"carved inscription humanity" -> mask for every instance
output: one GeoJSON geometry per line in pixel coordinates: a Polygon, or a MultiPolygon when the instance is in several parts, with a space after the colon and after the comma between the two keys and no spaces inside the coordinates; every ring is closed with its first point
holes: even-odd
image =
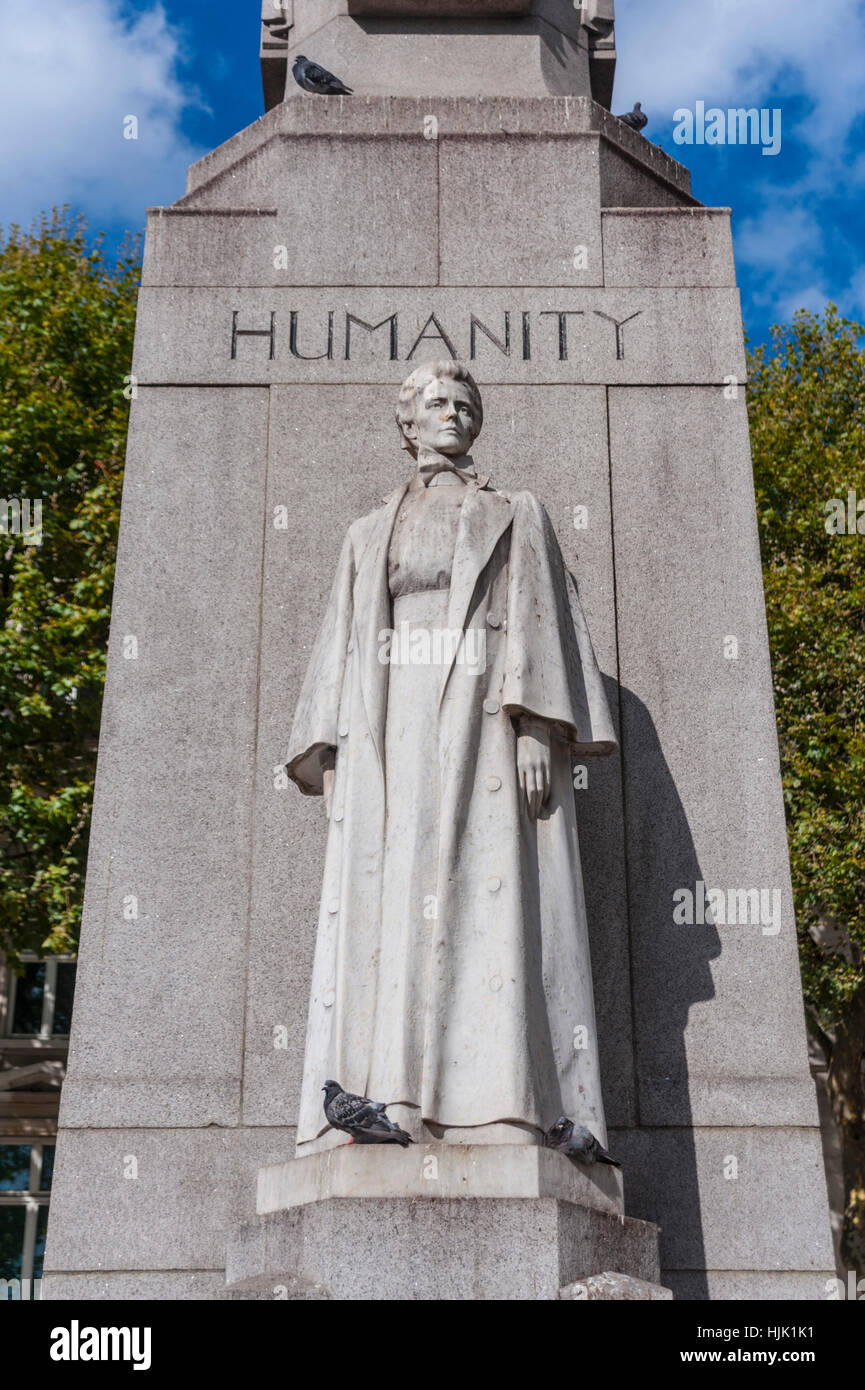
{"type": "Polygon", "coordinates": [[[252,383],[386,383],[425,361],[444,358],[465,362],[484,381],[566,384],[724,384],[731,374],[743,380],[745,369],[738,293],[732,288],[673,287],[650,291],[632,287],[427,287],[410,291],[402,287],[153,287],[144,288],[136,350],[137,377],[142,384],[252,383]]]}
{"type": "Polygon", "coordinates": [[[293,358],[305,361],[351,361],[360,341],[386,360],[422,360],[438,351],[453,359],[476,361],[482,348],[490,345],[501,355],[527,361],[550,356],[561,362],[567,362],[578,322],[592,316],[607,323],[607,350],[616,361],[626,360],[626,326],[642,315],[642,309],[619,319],[600,310],[552,309],[534,312],[506,310],[494,324],[472,313],[460,333],[443,316],[429,312],[418,332],[416,314],[408,325],[397,310],[375,324],[349,311],[326,310],[317,315],[293,309],[285,316],[272,309],[262,324],[234,309],[227,341],[231,361],[254,349],[249,340],[264,340],[258,347],[273,362],[283,347],[293,358]]]}

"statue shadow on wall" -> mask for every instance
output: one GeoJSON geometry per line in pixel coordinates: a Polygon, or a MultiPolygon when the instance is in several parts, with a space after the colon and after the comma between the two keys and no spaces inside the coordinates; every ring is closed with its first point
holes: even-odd
{"type": "MultiPolygon", "coordinates": [[[[611,1073],[610,1062],[622,1057],[621,1018],[623,988],[597,999],[600,1055],[611,1147],[624,1162],[627,1214],[661,1225],[661,1266],[668,1271],[687,1271],[687,1298],[708,1299],[703,1234],[684,1033],[691,1005],[715,997],[710,963],[720,955],[721,942],[715,925],[682,926],[673,923],[674,893],[703,879],[688,821],[649,711],[633,692],[604,676],[609,707],[620,715],[621,767],[628,771],[622,802],[618,777],[600,778],[599,795],[585,804],[579,827],[592,839],[589,818],[611,828],[625,815],[624,862],[617,870],[627,881],[631,955],[630,992],[633,1026],[633,1088],[611,1073]]],[[[611,856],[585,853],[582,859],[595,983],[616,973],[609,959],[609,908],[611,856]]]]}

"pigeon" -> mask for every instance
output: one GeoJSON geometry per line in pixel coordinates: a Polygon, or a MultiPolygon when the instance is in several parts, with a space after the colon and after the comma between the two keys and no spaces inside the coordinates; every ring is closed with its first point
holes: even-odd
{"type": "Polygon", "coordinates": [[[294,61],[292,71],[296,82],[305,90],[314,94],[327,96],[352,94],[352,89],[348,88],[343,82],[327,70],[311,61],[301,54],[294,61]]]}
{"type": "Polygon", "coordinates": [[[569,1158],[588,1165],[598,1162],[617,1167],[621,1166],[601,1145],[589,1129],[584,1126],[576,1125],[563,1115],[544,1136],[544,1147],[562,1150],[569,1158]]]}
{"type": "Polygon", "coordinates": [[[618,117],[618,119],[631,128],[638,132],[642,131],[648,123],[648,117],[642,112],[641,102],[636,102],[633,111],[618,117]]]}
{"type": "Polygon", "coordinates": [[[324,1108],[326,1117],[332,1126],[349,1134],[352,1142],[360,1144],[397,1143],[404,1147],[413,1142],[408,1134],[386,1116],[386,1104],[343,1091],[339,1083],[328,1079],[322,1089],[325,1093],[324,1108]]]}

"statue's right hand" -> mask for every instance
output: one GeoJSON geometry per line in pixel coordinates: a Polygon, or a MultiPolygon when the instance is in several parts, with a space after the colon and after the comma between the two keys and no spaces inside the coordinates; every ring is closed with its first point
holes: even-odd
{"type": "Polygon", "coordinates": [[[335,768],[324,769],[322,777],[326,817],[330,821],[332,807],[334,779],[335,775],[335,768]]]}
{"type": "Polygon", "coordinates": [[[549,799],[551,787],[551,755],[549,726],[544,720],[521,720],[517,740],[517,771],[519,788],[528,814],[532,820],[537,820],[541,813],[544,803],[549,799]]]}

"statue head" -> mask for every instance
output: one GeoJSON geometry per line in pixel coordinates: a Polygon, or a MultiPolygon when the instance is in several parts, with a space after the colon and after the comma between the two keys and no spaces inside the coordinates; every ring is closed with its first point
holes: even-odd
{"type": "Polygon", "coordinates": [[[467,453],[480,433],[483,422],[483,408],[480,393],[474,379],[464,366],[451,360],[439,360],[419,366],[404,382],[400,392],[396,418],[402,437],[402,446],[416,458],[421,449],[456,457],[467,453]]]}

